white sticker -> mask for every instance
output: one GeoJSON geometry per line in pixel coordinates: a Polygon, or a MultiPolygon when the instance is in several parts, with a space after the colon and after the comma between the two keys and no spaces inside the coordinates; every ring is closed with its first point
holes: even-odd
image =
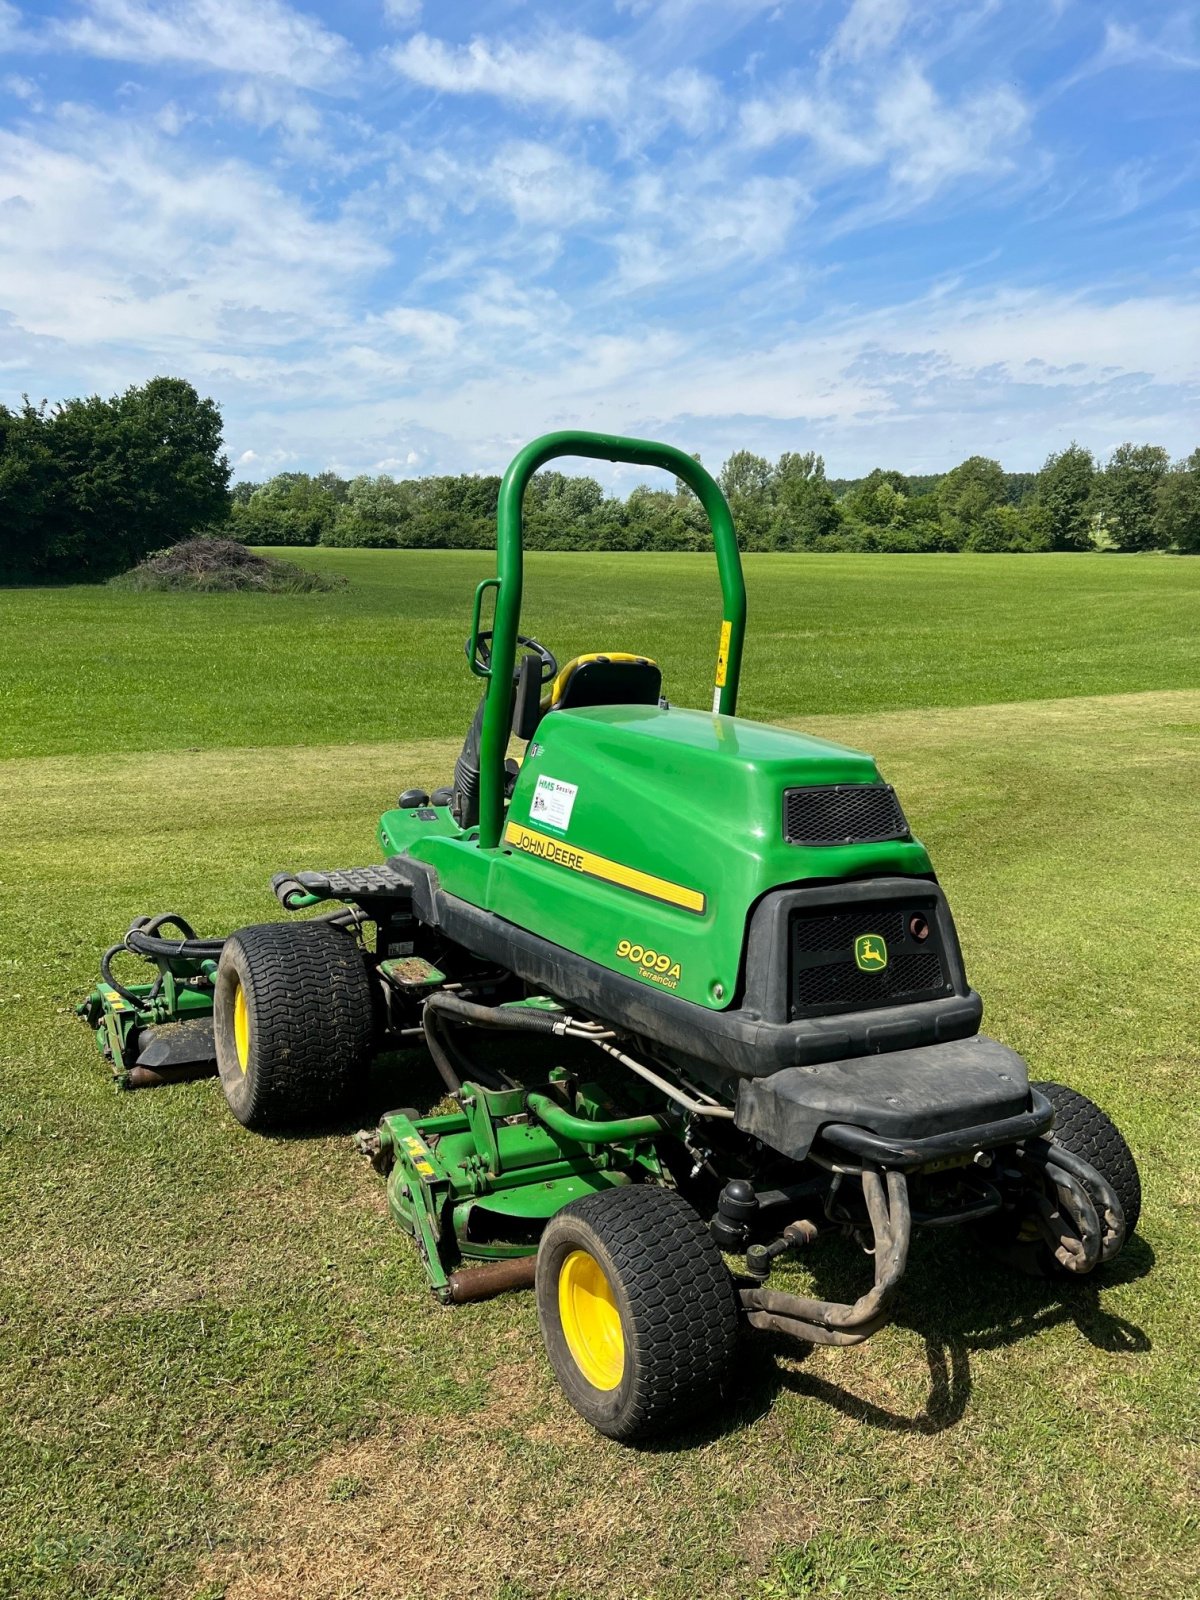
{"type": "Polygon", "coordinates": [[[720,709],[721,695],[722,691],[720,687],[716,687],[714,690],[712,706],[712,711],[714,715],[720,713],[720,709]]]}
{"type": "Polygon", "coordinates": [[[543,823],[555,828],[564,830],[568,828],[577,792],[577,786],[544,775],[538,777],[531,806],[530,819],[532,823],[543,823]]]}

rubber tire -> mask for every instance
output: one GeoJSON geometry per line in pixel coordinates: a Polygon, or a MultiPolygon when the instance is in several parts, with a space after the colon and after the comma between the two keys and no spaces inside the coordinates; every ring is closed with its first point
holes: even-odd
{"type": "Polygon", "coordinates": [[[549,1361],[570,1403],[598,1432],[623,1442],[675,1428],[713,1396],[729,1365],[737,1343],[740,1319],[732,1280],[717,1247],[697,1213],[676,1191],[632,1184],[592,1195],[563,1207],[545,1227],[537,1256],[536,1289],[539,1322],[549,1361]],[[559,1317],[558,1280],[563,1260],[577,1248],[588,1251],[602,1267],[614,1292],[624,1335],[625,1365],[620,1385],[610,1392],[597,1389],[584,1377],[569,1350],[559,1317]]]}
{"type": "Polygon", "coordinates": [[[371,986],[362,952],[350,935],[324,923],[311,921],[249,926],[229,936],[222,950],[215,984],[214,1025],[218,1070],[226,1099],[235,1117],[247,1128],[265,1131],[311,1124],[333,1116],[347,1103],[351,1089],[361,1080],[374,1040],[371,986]],[[243,1072],[238,1060],[233,1027],[234,1000],[239,982],[245,994],[250,1025],[247,1067],[243,1072]]]}
{"type": "MultiPolygon", "coordinates": [[[[1113,1188],[1124,1211],[1127,1241],[1135,1231],[1141,1212],[1141,1188],[1139,1172],[1129,1147],[1116,1125],[1094,1102],[1070,1087],[1052,1082],[1036,1082],[1031,1085],[1049,1099],[1055,1110],[1055,1123],[1047,1141],[1065,1149],[1093,1165],[1113,1188]]],[[[1098,1199],[1092,1189],[1085,1184],[1092,1199],[1098,1199]]]]}

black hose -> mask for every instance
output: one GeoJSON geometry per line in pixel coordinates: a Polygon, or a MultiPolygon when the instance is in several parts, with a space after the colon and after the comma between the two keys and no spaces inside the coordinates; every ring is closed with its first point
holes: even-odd
{"type": "Polygon", "coordinates": [[[103,981],[119,995],[134,1006],[141,1006],[143,998],[125,987],[111,972],[111,959],[127,947],[122,943],[117,943],[105,950],[101,956],[99,966],[100,974],[103,981]]]}
{"type": "Polygon", "coordinates": [[[426,1002],[425,1011],[433,1009],[461,1022],[476,1026],[517,1031],[555,1033],[563,1022],[562,1014],[525,1006],[491,1007],[467,1001],[454,994],[437,991],[426,1002]]]}
{"type": "Polygon", "coordinates": [[[458,1051],[447,1029],[447,1023],[496,1029],[529,1032],[554,1032],[560,1020],[558,1015],[526,1007],[503,1008],[476,1004],[439,990],[426,999],[422,1014],[422,1020],[427,1046],[441,1077],[452,1095],[460,1096],[463,1086],[463,1073],[467,1072],[484,1087],[498,1090],[511,1086],[504,1077],[465,1059],[458,1051]]]}
{"type": "MultiPolygon", "coordinates": [[[[200,962],[218,960],[226,942],[224,937],[199,938],[187,920],[175,913],[161,913],[154,916],[140,916],[134,919],[123,941],[108,948],[100,958],[100,974],[103,981],[131,1005],[140,1006],[157,997],[161,989],[163,974],[162,962],[184,959],[200,962]],[[149,994],[138,995],[122,984],[113,974],[111,964],[113,958],[123,951],[128,951],[146,960],[159,964],[159,970],[149,994]],[[176,939],[162,938],[160,930],[167,926],[173,926],[182,937],[176,939]]],[[[313,920],[352,931],[370,918],[358,907],[346,907],[324,913],[313,920]]]]}

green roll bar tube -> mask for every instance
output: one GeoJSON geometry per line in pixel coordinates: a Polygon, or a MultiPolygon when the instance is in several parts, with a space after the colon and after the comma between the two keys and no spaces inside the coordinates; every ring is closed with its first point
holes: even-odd
{"type": "Polygon", "coordinates": [[[497,517],[497,577],[484,580],[476,589],[469,654],[473,672],[488,679],[480,747],[480,848],[498,847],[504,823],[505,758],[511,729],[513,681],[522,597],[523,573],[522,506],[527,483],[536,471],[554,458],[570,455],[660,468],[674,474],[694,491],[704,507],[712,532],[724,604],[714,679],[713,713],[735,715],[746,620],[746,596],[739,551],[729,506],[717,482],[693,457],[674,447],[656,442],[590,432],[563,431],[546,434],[525,446],[511,462],[500,486],[497,517]],[[483,596],[488,587],[496,590],[490,665],[487,669],[476,663],[476,646],[483,596]]]}

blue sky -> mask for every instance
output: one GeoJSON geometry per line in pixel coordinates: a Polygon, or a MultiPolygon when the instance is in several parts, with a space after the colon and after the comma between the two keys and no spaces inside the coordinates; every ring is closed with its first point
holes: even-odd
{"type": "Polygon", "coordinates": [[[331,466],[344,473],[500,470],[520,442],[552,427],[577,426],[663,437],[717,464],[734,448],[821,450],[831,476],[887,465],[934,472],[978,451],[1027,469],[1075,437],[1103,454],[1125,438],[1163,442],[1178,456],[1200,444],[1200,8],[1123,0],[621,0],[573,5],[356,0],[301,9],[276,0],[80,0],[38,6],[0,0],[0,400],[113,391],[162,371],[186,376],[221,403],[237,475],[331,466]]]}

